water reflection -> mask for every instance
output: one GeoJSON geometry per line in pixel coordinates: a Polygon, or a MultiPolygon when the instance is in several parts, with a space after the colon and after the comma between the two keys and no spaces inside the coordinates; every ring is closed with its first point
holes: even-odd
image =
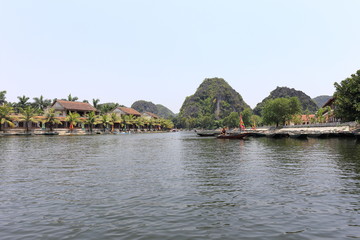
{"type": "Polygon", "coordinates": [[[212,138],[198,138],[194,133],[172,133],[168,134],[147,134],[41,138],[0,138],[0,187],[2,191],[0,198],[0,238],[17,239],[31,238],[116,239],[262,239],[302,239],[359,237],[359,152],[360,145],[350,140],[335,139],[299,141],[292,139],[282,139],[276,140],[264,138],[245,140],[220,140],[212,138]]]}

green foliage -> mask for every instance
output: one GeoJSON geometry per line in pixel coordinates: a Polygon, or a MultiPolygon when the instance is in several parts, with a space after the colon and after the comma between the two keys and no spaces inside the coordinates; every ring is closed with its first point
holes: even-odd
{"type": "Polygon", "coordinates": [[[88,125],[89,126],[89,130],[91,134],[92,132],[94,124],[95,125],[99,123],[100,123],[99,120],[99,116],[95,114],[95,112],[94,111],[87,113],[85,116],[86,119],[85,119],[84,123],[88,125]]]}
{"type": "Polygon", "coordinates": [[[218,78],[210,78],[204,80],[200,85],[194,95],[187,97],[186,98],[180,110],[179,118],[197,118],[205,116],[214,116],[218,120],[223,118],[227,116],[232,112],[240,112],[249,106],[244,102],[240,94],[235,91],[224,79],[218,78]]]}
{"type": "Polygon", "coordinates": [[[331,110],[332,109],[328,106],[324,108],[321,108],[317,111],[315,115],[316,119],[317,122],[320,123],[325,123],[326,121],[326,117],[323,115],[327,112],[330,112],[331,110]]]}
{"type": "Polygon", "coordinates": [[[262,119],[260,116],[256,115],[252,115],[250,118],[252,128],[254,126],[258,127],[257,126],[261,125],[263,120],[262,119]]]}
{"type": "Polygon", "coordinates": [[[203,116],[199,117],[198,122],[199,127],[206,129],[213,129],[215,125],[215,123],[214,116],[210,115],[206,116],[203,116]]]}
{"type": "Polygon", "coordinates": [[[264,106],[262,112],[263,120],[265,124],[271,124],[275,123],[277,127],[280,123],[284,125],[287,121],[291,120],[291,119],[293,115],[301,113],[301,107],[300,102],[297,97],[293,97],[291,98],[280,98],[267,100],[267,101],[264,106]]]}
{"type": "Polygon", "coordinates": [[[2,105],[6,103],[6,99],[5,94],[6,96],[7,91],[0,91],[0,105],[2,105]]]}
{"type": "Polygon", "coordinates": [[[252,114],[252,110],[249,108],[245,108],[247,109],[243,109],[245,110],[241,112],[243,121],[245,126],[248,127],[246,126],[251,126],[252,124],[251,118],[252,114]]]}
{"type": "Polygon", "coordinates": [[[223,123],[226,126],[230,128],[234,128],[239,127],[239,113],[235,112],[231,112],[233,113],[230,113],[230,115],[224,118],[223,123]]]}
{"type": "Polygon", "coordinates": [[[111,119],[110,115],[106,114],[103,115],[102,114],[99,118],[99,121],[98,122],[103,126],[104,130],[105,132],[106,130],[107,129],[109,125],[113,125],[114,124],[111,120],[111,119]]]}
{"type": "MultiPolygon", "coordinates": [[[[229,115],[235,113],[239,116],[240,112],[249,107],[243,100],[240,94],[235,91],[224,79],[218,78],[211,78],[209,79],[205,79],[200,85],[194,95],[187,97],[186,98],[180,110],[180,113],[175,121],[177,127],[193,128],[197,127],[206,129],[222,127],[223,124],[233,126],[234,124],[229,115]]],[[[237,117],[237,121],[239,121],[239,117],[237,117]]],[[[238,126],[237,122],[236,126],[238,126]]]]}
{"type": "Polygon", "coordinates": [[[70,101],[77,101],[78,99],[78,97],[73,97],[71,96],[73,95],[69,94],[67,99],[65,100],[70,101]]]}
{"type": "Polygon", "coordinates": [[[11,127],[13,127],[16,125],[12,122],[13,120],[11,114],[14,112],[13,107],[7,104],[4,104],[0,106],[0,132],[2,129],[2,125],[6,123],[11,127]]]}
{"type": "Polygon", "coordinates": [[[24,94],[23,96],[19,96],[17,97],[19,101],[16,105],[17,109],[22,109],[29,105],[30,103],[27,101],[31,98],[25,96],[24,94]]]}
{"type": "Polygon", "coordinates": [[[19,108],[20,112],[22,115],[19,120],[24,121],[26,126],[26,132],[29,132],[29,126],[32,122],[35,123],[39,122],[40,121],[35,118],[36,114],[36,109],[30,106],[26,106],[25,108],[19,108]]]}
{"type": "Polygon", "coordinates": [[[339,83],[334,83],[336,90],[334,95],[336,108],[335,109],[335,115],[340,118],[344,121],[360,121],[360,69],[355,73],[357,74],[352,74],[351,77],[344,80],[339,83]]]}
{"type": "Polygon", "coordinates": [[[98,103],[101,101],[98,99],[94,99],[92,100],[93,104],[93,107],[96,108],[98,107],[98,103]]]}
{"type": "Polygon", "coordinates": [[[70,125],[70,129],[72,132],[72,128],[75,126],[76,126],[77,123],[81,122],[80,117],[80,115],[78,113],[74,112],[69,112],[66,118],[66,121],[68,121],[70,125]]]}
{"type": "Polygon", "coordinates": [[[61,124],[61,121],[56,118],[56,115],[60,113],[58,112],[56,112],[54,108],[49,108],[45,113],[45,118],[43,122],[49,124],[50,131],[53,131],[53,128],[55,124],[61,124]]]}
{"type": "Polygon", "coordinates": [[[291,120],[295,125],[299,125],[302,124],[302,116],[300,115],[293,115],[291,120]]]}
{"type": "Polygon", "coordinates": [[[136,117],[132,115],[124,115],[120,116],[122,117],[125,127],[125,129],[129,128],[127,127],[134,124],[135,122],[136,117]]]}
{"type": "Polygon", "coordinates": [[[301,108],[303,113],[308,112],[315,113],[318,109],[318,108],[315,102],[307,95],[301,91],[295,90],[294,88],[282,87],[277,87],[276,89],[271,92],[269,96],[264,99],[261,103],[257,104],[257,106],[253,110],[255,114],[260,115],[262,114],[262,110],[265,105],[266,102],[271,99],[282,98],[297,97],[299,100],[301,104],[301,108]]]}
{"type": "Polygon", "coordinates": [[[162,129],[170,129],[174,128],[174,124],[171,120],[167,119],[162,119],[161,123],[162,129]]]}
{"type": "Polygon", "coordinates": [[[97,108],[101,113],[102,115],[106,114],[112,111],[116,108],[120,106],[122,106],[117,103],[106,103],[102,104],[98,104],[97,107],[97,108]]]}
{"type": "Polygon", "coordinates": [[[46,108],[51,105],[51,100],[49,99],[44,99],[42,95],[38,98],[38,97],[33,98],[34,102],[32,104],[34,108],[38,110],[39,113],[43,113],[46,108]]]}

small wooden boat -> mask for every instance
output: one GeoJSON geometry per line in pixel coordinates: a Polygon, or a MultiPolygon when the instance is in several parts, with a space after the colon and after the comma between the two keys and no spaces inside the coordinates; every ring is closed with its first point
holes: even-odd
{"type": "Polygon", "coordinates": [[[250,134],[246,133],[228,133],[230,134],[218,135],[217,138],[220,139],[243,139],[245,138],[250,134]]]}

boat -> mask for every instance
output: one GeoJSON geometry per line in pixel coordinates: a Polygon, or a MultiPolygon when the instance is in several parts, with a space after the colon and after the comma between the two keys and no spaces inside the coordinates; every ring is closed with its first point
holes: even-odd
{"type": "Polygon", "coordinates": [[[221,134],[216,137],[219,139],[244,139],[250,134],[246,133],[229,133],[227,134],[221,134]]]}

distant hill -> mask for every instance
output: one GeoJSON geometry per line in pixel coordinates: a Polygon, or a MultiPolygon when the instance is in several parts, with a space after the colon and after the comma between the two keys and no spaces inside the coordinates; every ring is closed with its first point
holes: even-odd
{"type": "Polygon", "coordinates": [[[232,112],[240,112],[250,106],[245,103],[241,95],[232,88],[224,79],[220,78],[206,78],[200,85],[194,94],[186,98],[181,108],[179,113],[180,117],[190,117],[197,118],[201,116],[207,116],[214,115],[216,119],[221,119],[228,116],[232,112]]]}
{"type": "Polygon", "coordinates": [[[320,109],[331,97],[332,99],[332,96],[326,95],[320,95],[322,96],[318,96],[312,99],[317,105],[320,109]]]}
{"type": "Polygon", "coordinates": [[[171,118],[175,116],[175,115],[171,110],[164,106],[160,104],[156,104],[157,110],[157,115],[158,115],[164,118],[171,118]]]}
{"type": "Polygon", "coordinates": [[[298,97],[301,103],[304,114],[306,112],[315,113],[318,109],[318,107],[314,101],[307,95],[301,91],[295,90],[294,88],[282,87],[277,87],[276,89],[271,92],[269,96],[265,98],[262,102],[258,103],[256,107],[254,108],[253,112],[258,115],[261,115],[261,111],[264,104],[267,100],[272,99],[278,98],[293,97],[298,97]]]}
{"type": "Polygon", "coordinates": [[[155,114],[163,118],[170,118],[176,115],[170,110],[164,106],[160,104],[155,105],[154,103],[148,101],[142,100],[141,100],[134,102],[130,107],[142,113],[145,112],[150,112],[155,114]]]}

